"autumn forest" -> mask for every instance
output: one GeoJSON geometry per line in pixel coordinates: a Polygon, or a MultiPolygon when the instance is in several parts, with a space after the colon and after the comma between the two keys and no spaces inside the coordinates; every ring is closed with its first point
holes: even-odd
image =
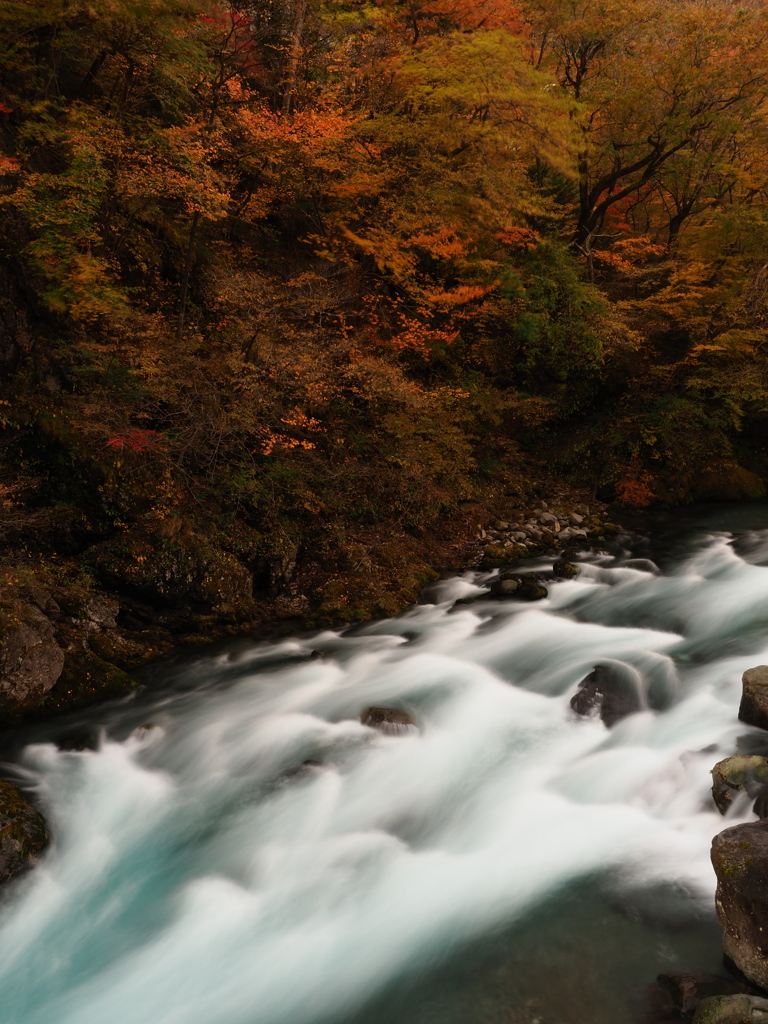
{"type": "Polygon", "coordinates": [[[396,538],[419,538],[489,492],[525,498],[545,475],[603,501],[640,508],[712,497],[760,497],[768,468],[768,65],[765,0],[259,0],[232,4],[203,0],[4,0],[0,5],[0,524],[10,582],[21,580],[21,563],[86,581],[130,582],[138,603],[155,591],[171,606],[195,576],[192,605],[247,618],[238,602],[245,571],[258,594],[284,594],[298,563],[323,577],[320,609],[329,618],[398,610],[398,579],[422,579],[396,538]],[[370,574],[371,559],[390,573],[373,606],[349,596],[349,573],[370,574]]]}

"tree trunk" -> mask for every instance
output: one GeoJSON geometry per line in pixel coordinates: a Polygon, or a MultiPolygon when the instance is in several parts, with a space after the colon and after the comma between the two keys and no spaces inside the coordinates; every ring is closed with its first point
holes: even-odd
{"type": "Polygon", "coordinates": [[[288,59],[282,107],[282,112],[286,115],[290,113],[296,90],[303,32],[307,8],[307,0],[296,0],[291,37],[291,42],[288,59]]]}
{"type": "Polygon", "coordinates": [[[183,334],[189,283],[194,257],[194,250],[197,230],[200,218],[200,212],[195,210],[190,228],[185,265],[181,285],[179,312],[176,334],[176,339],[181,340],[183,334]]]}

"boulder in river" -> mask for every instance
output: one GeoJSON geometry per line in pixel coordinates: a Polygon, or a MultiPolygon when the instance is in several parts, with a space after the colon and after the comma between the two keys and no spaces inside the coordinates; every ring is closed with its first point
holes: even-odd
{"type": "Polygon", "coordinates": [[[520,580],[516,578],[501,577],[490,584],[490,591],[492,596],[502,599],[515,596],[520,586],[520,580]]]}
{"type": "Polygon", "coordinates": [[[693,1018],[693,1024],[762,1024],[768,1024],[768,1000],[762,997],[742,993],[727,995],[717,995],[706,998],[701,1001],[693,1018]]]}
{"type": "Polygon", "coordinates": [[[762,665],[746,670],[742,677],[742,697],[739,709],[738,716],[741,721],[768,730],[768,666],[762,665]]]}
{"type": "Polygon", "coordinates": [[[378,706],[371,706],[363,710],[360,719],[363,724],[389,735],[406,735],[414,731],[416,724],[411,715],[400,709],[387,708],[378,706]]]}
{"type": "Polygon", "coordinates": [[[637,689],[632,680],[624,678],[619,671],[611,666],[597,665],[592,672],[579,683],[579,687],[570,702],[571,708],[578,714],[584,716],[598,714],[606,726],[610,727],[623,718],[640,710],[642,706],[637,689]]]}
{"type": "Polygon", "coordinates": [[[711,854],[713,866],[717,877],[716,910],[724,931],[723,945],[725,953],[747,979],[762,989],[768,989],[768,819],[738,825],[725,830],[714,837],[711,854]]]}
{"type": "Polygon", "coordinates": [[[515,597],[520,600],[529,601],[535,601],[544,599],[548,597],[548,591],[546,587],[536,579],[529,577],[522,577],[515,593],[515,597]]]}
{"type": "Polygon", "coordinates": [[[743,790],[751,797],[757,798],[755,808],[760,817],[768,816],[759,813],[765,803],[763,796],[768,786],[768,758],[757,755],[740,755],[736,754],[718,762],[712,770],[713,783],[712,790],[713,799],[721,814],[725,814],[738,793],[743,790]]]}
{"type": "Polygon", "coordinates": [[[559,559],[553,563],[553,574],[558,577],[566,579],[572,579],[578,576],[580,571],[579,567],[564,559],[559,559]]]}
{"type": "Polygon", "coordinates": [[[37,810],[30,804],[13,784],[4,780],[0,780],[0,882],[4,882],[26,868],[32,866],[36,857],[48,844],[48,834],[44,820],[37,810]]]}

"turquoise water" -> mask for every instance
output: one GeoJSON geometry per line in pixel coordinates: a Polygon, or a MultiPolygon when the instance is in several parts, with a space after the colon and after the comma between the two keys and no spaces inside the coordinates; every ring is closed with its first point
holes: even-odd
{"type": "MultiPolygon", "coordinates": [[[[737,722],[741,672],[768,657],[768,524],[764,505],[658,526],[656,547],[590,558],[577,580],[554,584],[546,601],[530,606],[482,599],[488,575],[465,575],[433,587],[428,600],[397,619],[270,644],[254,642],[159,668],[139,697],[20,734],[19,768],[52,824],[54,842],[38,868],[6,889],[0,909],[0,1019],[8,1024],[473,1024],[627,1024],[643,1015],[643,988],[660,970],[718,969],[718,932],[712,913],[711,836],[725,825],[709,801],[710,768],[750,731],[737,722]],[[568,705],[579,681],[597,664],[612,664],[635,682],[643,709],[609,730],[597,719],[577,719],[568,705]],[[385,736],[360,724],[360,711],[373,703],[407,708],[419,726],[404,736],[385,736]],[[71,732],[100,733],[97,749],[63,750],[53,741],[71,732]],[[475,604],[454,603],[478,593],[475,604]]],[[[749,807],[736,806],[730,822],[749,819],[749,807]]]]}

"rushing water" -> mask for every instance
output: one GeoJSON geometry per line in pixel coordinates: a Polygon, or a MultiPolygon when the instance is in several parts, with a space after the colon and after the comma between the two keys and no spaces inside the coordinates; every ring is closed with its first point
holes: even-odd
{"type": "MultiPolygon", "coordinates": [[[[759,749],[761,737],[737,722],[741,672],[768,659],[768,537],[766,508],[717,512],[677,530],[655,554],[664,569],[629,553],[588,557],[577,580],[556,583],[543,603],[454,602],[481,592],[488,575],[466,575],[432,587],[428,600],[397,619],[270,644],[254,642],[167,666],[138,697],[79,716],[77,730],[102,729],[97,750],[63,750],[52,741],[75,726],[66,720],[26,734],[20,769],[51,821],[55,842],[37,869],[6,889],[0,912],[0,1019],[6,1024],[625,1024],[641,1014],[643,986],[661,970],[718,969],[718,935],[712,912],[711,836],[724,826],[709,797],[711,765],[736,749],[759,749]],[[577,719],[568,704],[578,682],[597,664],[612,664],[637,686],[644,708],[609,730],[597,719],[577,719]],[[407,735],[387,736],[359,724],[360,711],[373,703],[409,710],[419,725],[407,735]]],[[[750,817],[744,804],[733,809],[732,822],[750,817]]]]}

